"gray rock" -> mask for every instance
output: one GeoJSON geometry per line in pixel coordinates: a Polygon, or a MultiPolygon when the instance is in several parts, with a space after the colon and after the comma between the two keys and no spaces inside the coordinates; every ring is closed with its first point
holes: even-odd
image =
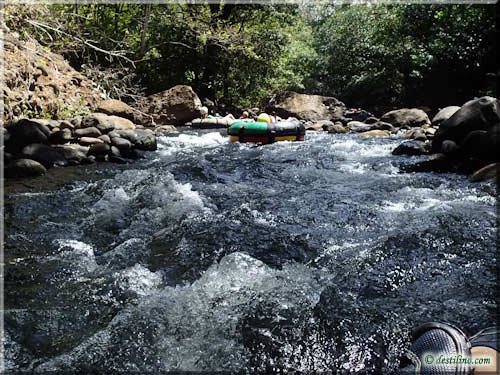
{"type": "Polygon", "coordinates": [[[67,120],[64,120],[60,122],[60,124],[59,128],[62,129],[70,129],[71,131],[75,129],[75,125],[71,123],[71,122],[67,120]]]}
{"type": "Polygon", "coordinates": [[[378,121],[372,124],[374,130],[386,130],[391,132],[391,133],[396,131],[396,128],[391,124],[386,122],[380,121],[378,121]]]}
{"type": "Polygon", "coordinates": [[[424,155],[429,153],[429,148],[424,142],[415,140],[411,140],[409,141],[405,141],[395,148],[392,152],[393,155],[424,155]]]}
{"type": "Polygon", "coordinates": [[[129,129],[133,129],[132,130],[136,128],[136,125],[131,121],[127,119],[116,116],[109,116],[109,121],[113,124],[113,128],[117,130],[129,129]]]}
{"type": "MultiPolygon", "coordinates": [[[[369,116],[371,117],[366,118],[363,122],[367,124],[373,124],[379,122],[379,119],[373,116],[369,116]]],[[[381,130],[383,130],[382,128],[381,130]]]]}
{"type": "Polygon", "coordinates": [[[120,150],[115,146],[111,146],[110,152],[110,156],[116,157],[120,157],[122,156],[120,150]]]}
{"type": "Polygon", "coordinates": [[[110,144],[111,144],[111,139],[108,135],[104,134],[106,135],[102,135],[97,138],[101,140],[105,143],[110,144]]]}
{"type": "Polygon", "coordinates": [[[397,127],[418,127],[424,124],[430,124],[430,121],[427,115],[423,110],[415,108],[404,108],[402,109],[394,110],[386,113],[381,117],[380,121],[387,122],[397,127]]]}
{"type": "Polygon", "coordinates": [[[96,138],[102,135],[102,134],[97,128],[93,127],[85,127],[87,128],[78,129],[74,131],[75,136],[78,137],[87,137],[96,138]]]}
{"type": "Polygon", "coordinates": [[[446,140],[441,143],[440,152],[442,154],[449,155],[454,153],[458,150],[458,146],[454,141],[450,140],[446,140]]]}
{"type": "Polygon", "coordinates": [[[409,130],[405,133],[404,137],[408,139],[413,139],[422,141],[426,141],[427,139],[427,137],[423,129],[418,128],[414,128],[414,129],[409,130]]]}
{"type": "MultiPolygon", "coordinates": [[[[135,103],[139,110],[145,113],[151,114],[155,122],[159,124],[165,124],[182,125],[200,116],[201,101],[191,87],[183,85],[178,85],[167,90],[141,99],[135,103]]],[[[142,123],[141,119],[136,119],[137,122],[142,123]]],[[[150,123],[150,119],[144,123],[150,123]]]]}
{"type": "Polygon", "coordinates": [[[8,139],[4,139],[5,143],[6,151],[15,154],[21,151],[24,146],[35,143],[47,143],[50,135],[50,129],[46,126],[34,120],[23,119],[17,123],[8,127],[8,139]]]}
{"type": "Polygon", "coordinates": [[[493,180],[498,180],[500,176],[500,163],[491,163],[473,173],[469,180],[472,182],[479,182],[493,180]]]}
{"type": "Polygon", "coordinates": [[[441,149],[441,143],[447,140],[454,141],[457,145],[461,145],[464,141],[468,134],[474,131],[488,131],[500,122],[500,102],[495,98],[486,96],[481,98],[472,100],[466,103],[448,119],[442,122],[435,134],[432,144],[433,151],[437,151],[441,149]]]}
{"type": "Polygon", "coordinates": [[[347,127],[350,131],[359,133],[360,132],[366,132],[374,129],[373,125],[370,125],[362,122],[356,121],[349,121],[351,122],[347,123],[347,127]]]}
{"type": "Polygon", "coordinates": [[[109,115],[113,115],[121,117],[129,120],[134,121],[135,117],[135,112],[130,106],[123,102],[115,99],[109,99],[103,101],[98,104],[97,111],[109,115]]]}
{"type": "Polygon", "coordinates": [[[456,112],[461,108],[458,106],[449,106],[442,109],[436,114],[432,120],[432,125],[437,126],[438,126],[444,121],[448,119],[456,112]]]}
{"type": "Polygon", "coordinates": [[[358,133],[359,137],[364,138],[369,138],[384,137],[388,137],[390,134],[390,132],[386,130],[371,130],[369,131],[358,133]]]}
{"type": "Polygon", "coordinates": [[[112,145],[122,152],[126,152],[125,153],[131,150],[133,146],[131,142],[128,140],[123,138],[117,137],[112,137],[111,140],[112,145]]]}
{"type": "Polygon", "coordinates": [[[67,161],[64,157],[59,151],[52,147],[47,145],[41,144],[30,144],[32,145],[25,146],[22,150],[22,156],[27,159],[35,160],[41,164],[46,168],[50,168],[55,165],[56,166],[63,166],[67,165],[67,161]]]}
{"type": "Polygon", "coordinates": [[[334,123],[336,124],[331,125],[327,130],[329,134],[342,134],[347,133],[347,129],[339,123],[334,123]]]}
{"type": "Polygon", "coordinates": [[[92,127],[98,129],[102,133],[106,133],[114,129],[114,125],[112,121],[110,121],[109,116],[103,113],[93,113],[93,114],[83,117],[81,127],[84,128],[92,127]]]}
{"type": "Polygon", "coordinates": [[[75,128],[80,128],[82,125],[83,120],[82,117],[74,117],[76,118],[72,118],[70,121],[71,124],[74,125],[75,128]]]}
{"type": "Polygon", "coordinates": [[[285,118],[294,117],[300,120],[304,120],[314,122],[322,120],[330,120],[342,116],[345,109],[345,104],[333,97],[327,97],[323,96],[302,94],[290,91],[282,91],[272,96],[268,101],[265,111],[271,114],[275,113],[278,117],[285,118]]]}
{"type": "Polygon", "coordinates": [[[87,158],[87,154],[89,147],[82,146],[75,144],[69,144],[67,145],[54,146],[54,148],[64,156],[67,160],[71,161],[75,161],[81,164],[87,158]]]}
{"type": "MultiPolygon", "coordinates": [[[[374,118],[372,114],[369,112],[365,110],[361,109],[349,109],[351,110],[347,110],[344,112],[344,116],[350,118],[354,121],[364,122],[364,123],[368,124],[367,119],[370,118],[374,118]]],[[[374,121],[375,122],[378,120],[374,121]]]]}
{"type": "Polygon", "coordinates": [[[62,144],[67,143],[73,140],[73,137],[70,129],[66,128],[55,132],[51,134],[49,138],[49,141],[54,144],[62,144]]]}
{"type": "Polygon", "coordinates": [[[94,156],[99,160],[101,160],[97,157],[101,156],[106,155],[110,152],[110,148],[111,149],[109,145],[104,143],[97,143],[99,144],[95,144],[91,145],[88,151],[87,155],[90,156],[94,156]]]}
{"type": "Polygon", "coordinates": [[[5,170],[5,177],[27,177],[43,175],[47,172],[46,168],[41,164],[35,160],[23,158],[15,160],[6,165],[5,170]]]}
{"type": "Polygon", "coordinates": [[[135,147],[140,150],[149,151],[153,151],[157,149],[157,144],[156,137],[153,131],[152,131],[148,129],[136,129],[135,132],[138,140],[135,144],[135,147]]]}
{"type": "Polygon", "coordinates": [[[100,139],[91,137],[83,137],[78,140],[79,144],[83,145],[84,146],[91,146],[89,145],[104,143],[104,141],[100,139]]]}

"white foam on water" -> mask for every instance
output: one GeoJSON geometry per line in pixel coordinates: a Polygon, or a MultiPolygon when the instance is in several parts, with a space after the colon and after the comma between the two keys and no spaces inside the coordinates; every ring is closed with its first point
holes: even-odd
{"type": "Polygon", "coordinates": [[[189,183],[182,184],[177,182],[178,181],[174,181],[174,187],[184,200],[185,200],[196,206],[203,208],[204,206],[203,202],[200,195],[197,191],[193,191],[192,189],[192,185],[189,183]]]}
{"type": "Polygon", "coordinates": [[[178,151],[185,149],[192,149],[205,147],[215,147],[229,142],[229,138],[221,135],[219,132],[212,132],[200,135],[183,133],[175,137],[169,136],[171,137],[162,136],[158,138],[158,150],[162,156],[168,156],[178,151]]]}
{"type": "Polygon", "coordinates": [[[105,191],[101,199],[94,204],[93,209],[97,211],[101,211],[103,213],[109,213],[121,211],[128,203],[130,201],[130,197],[123,187],[116,188],[105,191]]]}
{"type": "Polygon", "coordinates": [[[57,245],[60,252],[58,255],[46,257],[50,260],[58,260],[62,259],[69,264],[69,269],[71,269],[75,275],[79,275],[94,271],[97,267],[94,250],[94,248],[90,245],[78,240],[58,239],[53,242],[57,245]]]}
{"type": "Polygon", "coordinates": [[[134,292],[139,296],[146,296],[156,291],[162,282],[162,275],[160,271],[152,272],[145,267],[139,264],[134,265],[134,266],[118,272],[113,275],[119,285],[120,289],[134,292]]]}
{"type": "Polygon", "coordinates": [[[364,174],[369,168],[370,167],[366,164],[358,162],[353,162],[355,163],[345,163],[341,164],[338,166],[338,170],[353,174],[364,174]]]}
{"type": "Polygon", "coordinates": [[[492,206],[496,205],[496,198],[479,191],[475,188],[455,190],[446,185],[441,185],[434,189],[412,187],[408,186],[401,189],[395,195],[396,201],[388,200],[383,201],[380,209],[386,212],[399,213],[406,212],[410,210],[417,212],[421,212],[431,210],[448,210],[465,205],[476,204],[480,203],[485,205],[492,206]]]}
{"type": "Polygon", "coordinates": [[[335,139],[330,146],[331,150],[336,154],[344,156],[347,160],[352,159],[381,157],[390,155],[395,146],[391,143],[383,144],[367,142],[366,140],[358,139],[350,139],[335,139]]]}
{"type": "MultiPolygon", "coordinates": [[[[236,371],[244,368],[249,354],[241,341],[241,325],[247,317],[258,311],[260,306],[270,306],[277,323],[290,313],[315,306],[319,301],[323,286],[318,279],[318,272],[302,264],[286,264],[282,270],[276,270],[247,254],[236,252],[223,257],[220,262],[209,267],[199,279],[188,285],[173,287],[161,287],[160,275],[138,265],[116,274],[119,284],[143,297],[121,310],[106,327],[66,354],[52,359],[37,369],[42,370],[74,367],[76,363],[88,363],[88,358],[107,357],[108,353],[128,353],[120,364],[125,370],[129,365],[136,366],[134,355],[144,349],[141,337],[128,334],[123,338],[124,332],[143,332],[143,327],[155,327],[148,335],[147,342],[159,356],[152,371],[236,371]]],[[[107,363],[93,363],[106,369],[107,363]]],[[[273,337],[272,330],[267,336],[273,337]]]]}

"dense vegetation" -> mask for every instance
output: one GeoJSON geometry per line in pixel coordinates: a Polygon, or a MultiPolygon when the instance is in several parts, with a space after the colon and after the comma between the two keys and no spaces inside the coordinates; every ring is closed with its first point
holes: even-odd
{"type": "Polygon", "coordinates": [[[132,101],[134,96],[159,91],[177,84],[190,84],[200,96],[222,104],[247,107],[256,105],[274,90],[285,89],[336,96],[350,104],[380,110],[403,105],[424,105],[435,107],[450,104],[461,104],[470,97],[495,92],[495,5],[326,5],[300,6],[294,5],[142,4],[11,6],[5,10],[5,19],[8,26],[26,38],[33,37],[52,50],[63,53],[73,65],[97,81],[111,96],[132,101]]]}

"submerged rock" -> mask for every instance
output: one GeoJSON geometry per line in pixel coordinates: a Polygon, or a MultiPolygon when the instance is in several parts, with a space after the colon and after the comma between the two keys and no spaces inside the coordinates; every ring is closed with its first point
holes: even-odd
{"type": "Polygon", "coordinates": [[[498,180],[500,176],[499,172],[500,170],[500,163],[492,163],[474,172],[470,178],[471,183],[472,182],[477,182],[493,180],[498,180]]]}

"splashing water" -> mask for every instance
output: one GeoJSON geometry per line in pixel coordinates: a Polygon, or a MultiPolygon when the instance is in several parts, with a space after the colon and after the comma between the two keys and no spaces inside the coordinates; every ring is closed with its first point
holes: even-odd
{"type": "Polygon", "coordinates": [[[496,209],[491,184],[471,184],[464,176],[445,174],[399,174],[398,166],[418,159],[390,155],[400,140],[393,138],[365,140],[351,135],[308,133],[305,142],[284,142],[260,147],[230,143],[221,133],[200,131],[159,138],[159,150],[124,170],[109,164],[91,178],[83,173],[63,186],[26,193],[12,188],[6,198],[5,299],[6,369],[27,371],[138,372],[179,371],[313,371],[390,372],[397,368],[400,354],[408,345],[408,331],[429,319],[449,321],[471,333],[491,325],[495,315],[496,209]]]}

